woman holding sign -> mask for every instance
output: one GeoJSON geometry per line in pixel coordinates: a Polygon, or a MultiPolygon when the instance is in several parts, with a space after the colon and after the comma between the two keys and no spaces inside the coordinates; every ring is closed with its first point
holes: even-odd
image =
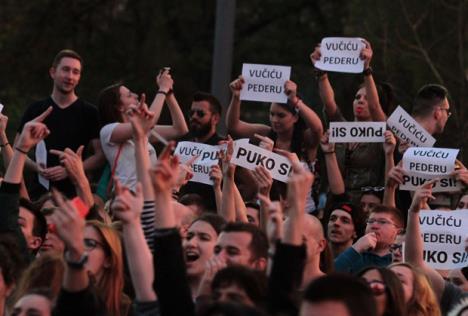
{"type": "MultiPolygon", "coordinates": [[[[361,188],[366,187],[382,187],[384,176],[384,152],[380,143],[348,143],[336,145],[336,153],[342,174],[344,178],[346,186],[346,191],[350,193],[355,203],[358,203],[361,193],[361,188]]],[[[372,48],[368,42],[364,40],[365,46],[361,52],[360,56],[364,61],[363,82],[356,93],[353,103],[354,120],[359,122],[386,121],[386,116],[381,106],[388,108],[393,99],[393,94],[389,88],[381,91],[381,99],[379,99],[379,93],[373,78],[370,64],[372,57],[372,48]]],[[[343,121],[345,120],[335,101],[334,92],[326,72],[316,69],[316,76],[319,86],[319,90],[322,101],[325,107],[325,112],[329,121],[343,121]]],[[[320,46],[317,46],[311,56],[311,60],[314,65],[321,57],[320,46]]]]}
{"type": "MultiPolygon", "coordinates": [[[[300,160],[306,163],[311,170],[316,158],[316,154],[323,128],[321,121],[317,114],[302,101],[297,95],[297,85],[292,81],[288,80],[285,84],[284,90],[288,97],[288,103],[284,104],[276,103],[272,103],[270,107],[270,126],[261,124],[248,123],[240,119],[240,93],[243,87],[244,79],[240,75],[239,78],[233,81],[230,85],[232,97],[226,116],[226,123],[229,133],[238,138],[243,138],[255,136],[264,142],[269,142],[268,138],[274,141],[273,148],[280,149],[296,153],[300,160]]],[[[314,210],[312,205],[312,209],[308,207],[308,211],[314,210]]]]}

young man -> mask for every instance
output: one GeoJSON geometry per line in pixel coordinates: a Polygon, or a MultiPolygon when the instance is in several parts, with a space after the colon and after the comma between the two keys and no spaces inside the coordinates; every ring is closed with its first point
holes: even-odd
{"type": "Polygon", "coordinates": [[[401,213],[398,209],[391,207],[380,205],[374,208],[367,221],[366,234],[350,247],[338,256],[335,260],[335,270],[339,272],[344,272],[355,273],[368,266],[388,266],[392,261],[392,257],[390,251],[390,247],[394,242],[396,237],[403,227],[404,223],[401,213]]]}
{"type": "MultiPolygon", "coordinates": [[[[50,97],[32,104],[26,109],[18,129],[18,134],[21,132],[26,122],[30,121],[50,107],[54,108],[44,122],[50,131],[51,135],[36,147],[36,158],[40,147],[46,152],[40,161],[46,161],[45,165],[28,162],[28,166],[50,182],[49,188],[53,186],[69,196],[75,195],[75,190],[67,175],[65,168],[60,164],[59,157],[50,153],[51,148],[62,151],[66,148],[76,151],[81,145],[93,147],[94,154],[85,159],[84,164],[85,170],[92,170],[101,166],[105,160],[99,141],[99,128],[98,113],[96,107],[84,101],[77,96],[75,90],[80,81],[82,69],[82,57],[72,50],[62,50],[56,56],[49,71],[50,76],[53,82],[53,88],[50,97]]],[[[49,189],[41,185],[37,185],[30,193],[33,200],[49,189]]]]}
{"type": "Polygon", "coordinates": [[[46,220],[43,214],[29,201],[23,198],[20,198],[19,203],[19,209],[18,224],[20,227],[26,241],[27,247],[32,253],[36,254],[42,244],[45,240],[47,232],[47,225],[46,220]]]}
{"type": "Polygon", "coordinates": [[[437,84],[427,84],[420,89],[417,93],[412,111],[412,115],[416,121],[432,135],[442,133],[451,114],[450,109],[450,105],[448,101],[448,92],[446,88],[437,84]]]}
{"type": "Polygon", "coordinates": [[[268,241],[264,232],[254,225],[240,222],[233,222],[226,225],[220,234],[214,251],[214,255],[226,262],[228,266],[233,264],[242,265],[257,270],[264,271],[267,265],[268,247],[268,241]]]}

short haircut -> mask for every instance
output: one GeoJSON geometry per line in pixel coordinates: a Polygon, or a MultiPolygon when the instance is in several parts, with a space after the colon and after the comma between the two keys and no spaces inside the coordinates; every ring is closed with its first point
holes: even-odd
{"type": "Polygon", "coordinates": [[[227,233],[232,232],[245,232],[251,235],[252,239],[249,248],[252,254],[252,260],[256,260],[262,258],[268,258],[268,240],[266,234],[256,226],[252,224],[248,223],[238,222],[232,222],[227,224],[222,231],[227,233]]]}
{"type": "Polygon", "coordinates": [[[199,102],[204,101],[208,102],[210,106],[210,110],[213,114],[217,114],[221,115],[222,111],[222,107],[218,99],[214,96],[206,92],[198,91],[194,93],[193,97],[193,101],[195,102],[199,102]]]}
{"type": "Polygon", "coordinates": [[[47,223],[45,217],[40,211],[40,209],[27,199],[23,198],[19,198],[19,206],[25,209],[31,213],[34,217],[33,228],[32,232],[33,236],[39,237],[44,241],[46,237],[46,235],[48,231],[47,227],[47,223]]]}
{"type": "Polygon", "coordinates": [[[430,115],[435,107],[439,105],[449,95],[447,90],[444,86],[436,84],[426,84],[418,91],[414,101],[412,112],[412,116],[417,116],[424,117],[430,115]]]}
{"type": "Polygon", "coordinates": [[[362,315],[373,316],[377,316],[377,310],[376,303],[371,290],[367,284],[363,280],[347,274],[333,274],[332,274],[321,277],[315,280],[307,286],[303,296],[303,302],[312,303],[317,304],[330,301],[339,302],[346,306],[348,311],[351,316],[357,316],[362,315]]]}
{"type": "Polygon", "coordinates": [[[262,272],[250,269],[244,266],[236,265],[233,266],[229,266],[217,272],[211,284],[212,291],[233,285],[237,285],[239,288],[243,289],[252,302],[257,306],[262,305],[266,299],[267,281],[266,275],[262,272]]]}
{"type": "Polygon", "coordinates": [[[397,208],[384,205],[377,205],[371,210],[370,214],[376,213],[376,214],[380,213],[384,213],[389,214],[394,218],[395,223],[399,228],[404,229],[405,224],[403,216],[401,211],[397,208]]]}
{"type": "Polygon", "coordinates": [[[57,54],[53,60],[52,65],[52,67],[56,68],[59,64],[63,58],[71,58],[79,60],[82,67],[83,67],[83,60],[81,56],[76,52],[70,49],[64,49],[57,53],[57,54]]]}

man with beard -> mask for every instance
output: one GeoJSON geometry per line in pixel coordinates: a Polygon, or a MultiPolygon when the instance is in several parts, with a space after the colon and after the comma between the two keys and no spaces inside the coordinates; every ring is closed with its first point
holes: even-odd
{"type": "MultiPolygon", "coordinates": [[[[95,154],[84,159],[84,167],[86,171],[97,169],[104,163],[105,159],[100,146],[98,112],[96,107],[79,98],[75,93],[75,89],[80,81],[82,69],[82,58],[78,53],[67,49],[59,52],[54,59],[49,74],[53,82],[53,89],[50,97],[32,104],[28,107],[23,116],[18,131],[18,137],[27,121],[31,121],[52,106],[52,111],[43,122],[50,131],[50,136],[36,146],[36,154],[41,146],[44,155],[41,160],[45,159],[44,165],[27,160],[27,167],[37,172],[50,182],[50,187],[55,187],[68,196],[75,196],[75,189],[68,177],[66,170],[60,163],[60,157],[49,153],[51,149],[63,151],[67,148],[75,151],[82,145],[86,146],[91,145],[95,154]]],[[[48,189],[36,183],[30,190],[31,199],[36,199],[48,189]]]]}
{"type": "MultiPolygon", "coordinates": [[[[223,139],[220,135],[217,134],[216,129],[221,117],[222,108],[220,103],[213,95],[203,92],[196,92],[193,97],[193,99],[189,114],[189,133],[183,137],[178,141],[189,141],[202,143],[210,145],[217,145],[219,141],[223,139]]],[[[194,193],[200,195],[205,203],[205,208],[212,210],[216,210],[216,205],[214,193],[212,186],[201,183],[189,182],[180,189],[180,194],[181,196],[188,193],[194,193]]]]}

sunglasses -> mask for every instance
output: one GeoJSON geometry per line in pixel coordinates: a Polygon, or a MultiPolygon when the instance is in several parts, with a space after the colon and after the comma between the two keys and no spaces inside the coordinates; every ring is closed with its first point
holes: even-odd
{"type": "Polygon", "coordinates": [[[364,187],[361,187],[361,192],[380,192],[384,191],[385,188],[383,187],[377,187],[368,186],[364,187]]]}
{"type": "Polygon", "coordinates": [[[190,117],[192,117],[195,113],[199,118],[203,118],[206,114],[203,110],[190,110],[190,117]]]}

